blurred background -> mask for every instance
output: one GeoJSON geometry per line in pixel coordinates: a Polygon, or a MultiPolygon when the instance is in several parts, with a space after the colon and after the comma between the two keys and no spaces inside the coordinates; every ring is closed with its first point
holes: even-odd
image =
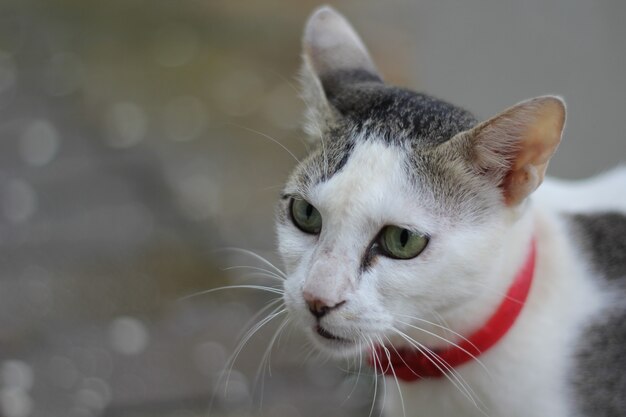
{"type": "MultiPolygon", "coordinates": [[[[316,359],[297,331],[287,330],[273,350],[271,371],[256,378],[261,360],[281,318],[261,329],[246,345],[235,363],[226,389],[219,376],[252,316],[276,295],[241,289],[184,297],[223,285],[251,284],[276,285],[271,279],[228,266],[265,266],[253,257],[215,249],[234,246],[252,250],[278,263],[274,250],[273,209],[280,186],[296,162],[275,140],[299,158],[307,153],[300,128],[302,105],[296,92],[300,34],[307,15],[319,4],[313,1],[141,0],[0,0],[0,417],[257,416],[363,416],[369,413],[373,392],[373,377],[345,371],[345,365],[316,359]]],[[[551,175],[578,180],[620,163],[626,155],[626,136],[623,131],[626,102],[626,2],[619,0],[534,0],[404,1],[349,0],[331,3],[353,21],[388,81],[422,90],[468,108],[483,119],[522,99],[546,93],[563,94],[570,106],[564,142],[550,168],[551,175]]]]}

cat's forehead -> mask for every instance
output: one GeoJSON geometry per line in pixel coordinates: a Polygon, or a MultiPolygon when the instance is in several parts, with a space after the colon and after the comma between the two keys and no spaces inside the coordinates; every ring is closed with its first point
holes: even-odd
{"type": "Polygon", "coordinates": [[[380,142],[404,152],[409,159],[413,159],[427,149],[432,148],[450,139],[457,134],[476,125],[476,120],[472,114],[458,107],[430,96],[368,80],[347,85],[341,82],[341,77],[337,76],[323,79],[329,100],[338,116],[333,123],[320,131],[324,132],[317,147],[299,167],[294,178],[303,186],[309,186],[327,180],[344,167],[356,147],[361,144],[369,142],[380,142]]]}
{"type": "Polygon", "coordinates": [[[381,203],[381,212],[393,213],[399,207],[420,207],[442,218],[480,221],[489,217],[500,200],[497,193],[480,177],[468,174],[462,157],[448,152],[440,152],[437,145],[414,146],[410,141],[388,141],[374,135],[367,135],[362,132],[333,142],[323,143],[296,168],[285,188],[285,197],[297,195],[314,203],[331,204],[338,207],[362,206],[358,201],[368,201],[367,205],[373,208],[371,202],[381,203]]]}
{"type": "Polygon", "coordinates": [[[384,205],[388,203],[385,199],[388,193],[404,194],[410,185],[407,166],[408,160],[406,152],[400,147],[386,144],[380,141],[371,140],[357,143],[353,149],[345,167],[335,175],[324,182],[319,183],[312,192],[314,198],[327,202],[327,204],[339,207],[348,205],[346,200],[359,204],[365,197],[369,203],[380,199],[379,203],[384,205]]]}
{"type": "Polygon", "coordinates": [[[410,141],[414,145],[433,145],[442,143],[460,132],[469,129],[477,123],[476,119],[470,112],[439,99],[409,90],[387,85],[364,77],[363,81],[347,83],[341,81],[347,77],[354,79],[356,74],[343,74],[347,71],[338,71],[322,79],[329,102],[339,115],[339,123],[355,131],[365,130],[389,142],[410,141]]]}
{"type": "Polygon", "coordinates": [[[410,170],[409,166],[411,149],[394,144],[387,143],[379,138],[368,136],[363,132],[340,135],[332,140],[322,141],[296,168],[286,186],[285,193],[291,195],[299,195],[305,198],[310,198],[312,194],[318,193],[318,188],[329,182],[336,183],[337,177],[345,178],[346,171],[350,171],[348,178],[362,179],[367,178],[371,179],[370,184],[375,178],[378,182],[391,180],[390,173],[394,171],[394,176],[406,177],[410,170]]]}
{"type": "Polygon", "coordinates": [[[379,140],[366,140],[355,143],[349,157],[342,168],[326,180],[308,185],[304,197],[308,200],[326,215],[326,221],[331,223],[335,229],[341,229],[349,223],[358,228],[371,222],[375,225],[387,222],[396,224],[408,221],[410,211],[415,212],[417,206],[414,201],[416,186],[413,178],[409,175],[411,159],[407,150],[400,146],[389,144],[379,140]]]}

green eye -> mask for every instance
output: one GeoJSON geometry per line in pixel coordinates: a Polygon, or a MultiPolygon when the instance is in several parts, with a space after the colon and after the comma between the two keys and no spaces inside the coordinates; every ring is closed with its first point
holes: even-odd
{"type": "Polygon", "coordinates": [[[419,255],[424,249],[428,242],[428,237],[424,235],[396,226],[388,226],[383,229],[378,242],[385,255],[398,259],[410,259],[419,255]]]}
{"type": "Polygon", "coordinates": [[[306,233],[313,234],[319,234],[322,226],[322,218],[320,213],[315,207],[305,200],[297,199],[292,199],[290,208],[291,212],[291,216],[295,225],[301,230],[306,233]]]}

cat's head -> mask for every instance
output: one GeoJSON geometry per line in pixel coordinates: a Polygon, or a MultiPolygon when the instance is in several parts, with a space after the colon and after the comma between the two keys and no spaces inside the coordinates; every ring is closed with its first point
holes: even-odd
{"type": "Polygon", "coordinates": [[[528,196],[541,183],[549,160],[558,145],[565,120],[565,108],[561,98],[546,96],[524,101],[479,124],[471,113],[429,96],[385,84],[358,35],[343,17],[327,6],[317,10],[308,21],[303,38],[303,95],[308,105],[308,132],[317,142],[313,151],[298,165],[284,189],[278,208],[277,224],[279,251],[286,266],[285,301],[291,315],[319,347],[333,354],[344,355],[382,343],[398,329],[405,329],[412,317],[434,320],[450,311],[461,309],[489,288],[496,288],[502,253],[508,239],[515,239],[515,225],[521,221],[528,196]]]}

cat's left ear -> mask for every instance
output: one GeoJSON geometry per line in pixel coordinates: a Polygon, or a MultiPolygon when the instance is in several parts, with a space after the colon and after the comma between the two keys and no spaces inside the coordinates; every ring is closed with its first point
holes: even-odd
{"type": "Polygon", "coordinates": [[[560,143],[566,117],[566,108],[563,100],[556,96],[542,96],[519,103],[496,116],[482,123],[465,133],[471,142],[472,152],[472,163],[479,171],[496,179],[503,193],[505,204],[509,206],[515,206],[519,204],[540,185],[543,180],[549,161],[560,143]]]}
{"type": "Polygon", "coordinates": [[[305,27],[302,43],[303,55],[303,63],[301,72],[302,94],[307,106],[308,125],[306,127],[307,132],[313,136],[319,136],[322,130],[332,123],[334,118],[339,116],[332,103],[333,99],[343,87],[355,82],[383,82],[364,44],[358,34],[346,19],[334,9],[328,6],[321,6],[309,18],[305,27]]]}

